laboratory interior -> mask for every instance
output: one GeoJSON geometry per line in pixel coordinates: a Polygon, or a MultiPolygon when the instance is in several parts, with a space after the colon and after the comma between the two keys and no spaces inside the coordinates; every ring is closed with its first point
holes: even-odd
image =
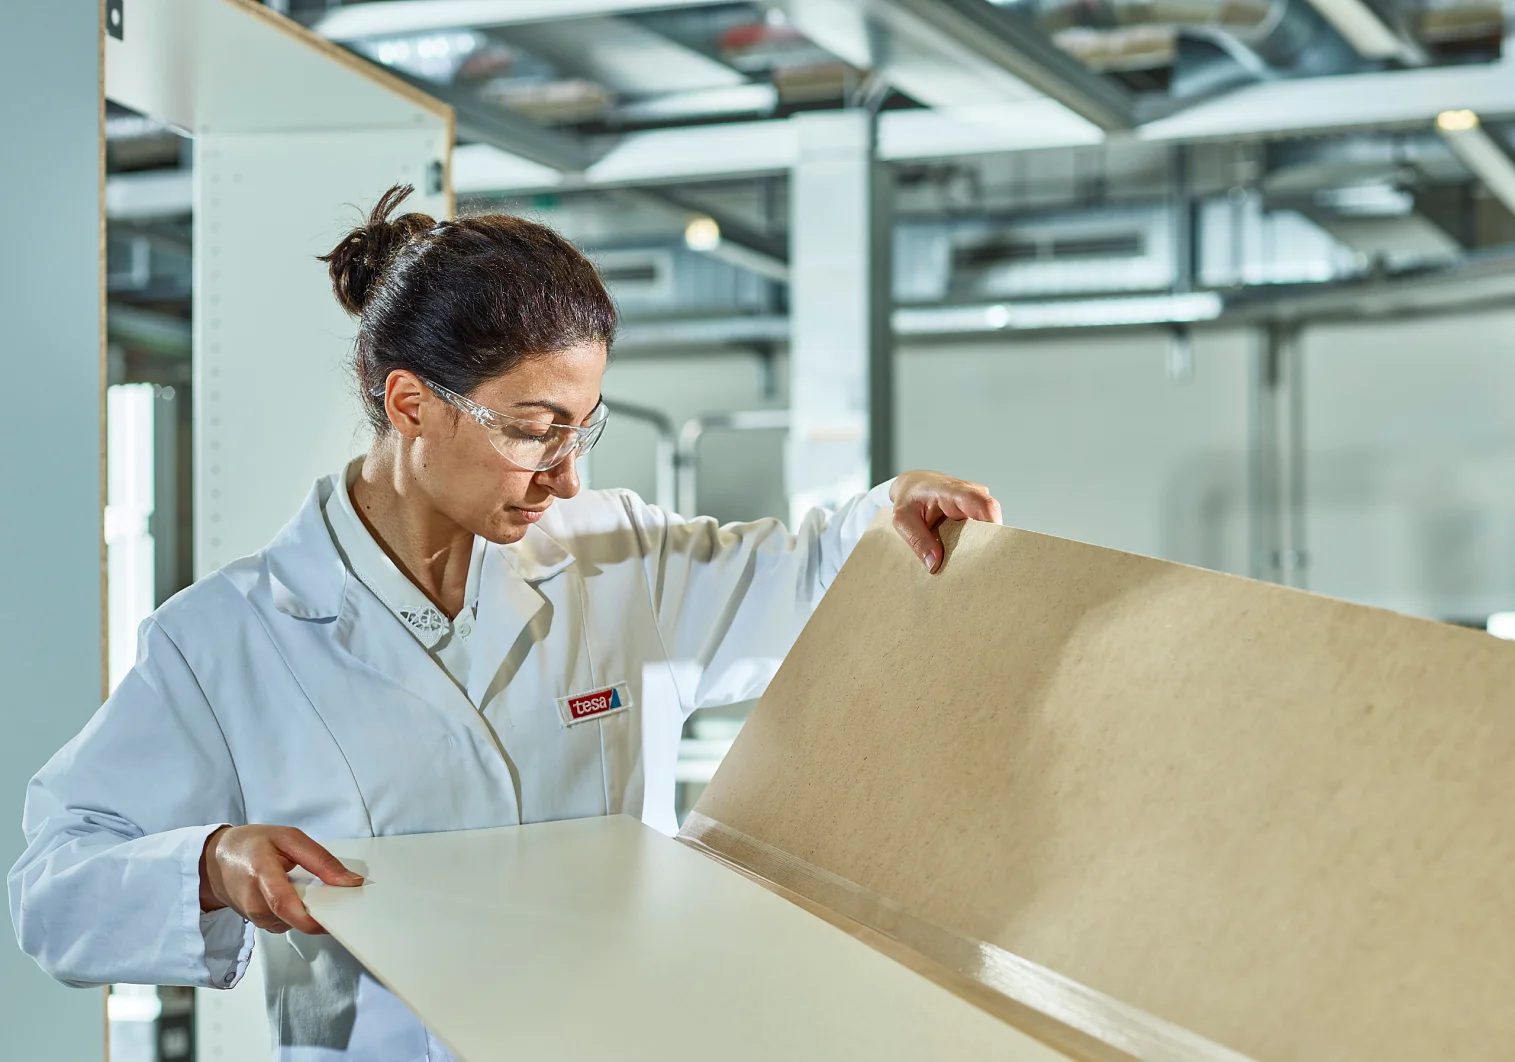
{"type": "MultiPolygon", "coordinates": [[[[0,945],[0,1056],[15,1062],[246,1062],[271,1057],[268,1020],[258,954],[236,988],[110,983],[132,960],[43,959],[63,923],[111,917],[110,891],[134,888],[128,866],[69,887],[62,852],[35,854],[50,813],[147,841],[106,802],[117,722],[97,723],[88,782],[42,812],[35,774],[81,730],[150,653],[153,632],[196,623],[167,601],[268,546],[319,479],[367,451],[375,436],[352,372],[358,321],[334,301],[325,256],[398,183],[440,242],[450,219],[503,213],[553,229],[593,264],[619,315],[602,386],[604,435],[575,458],[584,492],[631,491],[661,527],[726,525],[779,520],[802,542],[804,521],[909,470],[936,470],[992,492],[1007,527],[1038,533],[1036,551],[1096,547],[1166,562],[1158,579],[1195,580],[1194,602],[1235,594],[1237,631],[1320,625],[1321,658],[1278,651],[1262,671],[1284,688],[1341,649],[1332,631],[1384,625],[1377,653],[1468,684],[1466,730],[1501,750],[1515,725],[1508,685],[1515,630],[1515,42],[1515,8],[1502,0],[106,0],[8,5],[0,45],[0,225],[6,251],[0,300],[10,451],[0,468],[5,557],[0,809],[17,945],[0,945]]],[[[986,1054],[972,1020],[948,1015],[960,1043],[851,1053],[817,1038],[812,1058],[1239,1059],[1413,1057],[1354,1050],[1328,1021],[1390,988],[1364,979],[1306,1020],[1234,1015],[1203,993],[1238,969],[1226,962],[1142,996],[1110,956],[1059,959],[1052,913],[1025,954],[1169,1021],[1145,1041],[1084,1031],[986,1054]]],[[[636,1040],[614,1056],[568,1045],[490,1054],[442,1025],[445,1006],[363,952],[363,961],[441,1037],[423,1054],[273,1043],[278,1059],[760,1058],[704,1028],[701,1048],[636,1040]]],[[[666,833],[685,825],[758,703],[746,694],[685,703],[667,747],[646,750],[647,806],[661,756],[666,833]]],[[[1444,874],[1472,882],[1512,851],[1490,825],[1473,870],[1444,823],[1444,874]]],[[[239,650],[231,641],[187,662],[210,697],[239,650]]],[[[1456,942],[1430,917],[1397,933],[1456,964],[1456,942]]],[[[1508,916],[1469,964],[1515,952],[1508,916]]],[[[971,798],[977,774],[930,779],[941,799],[971,798]]],[[[1006,580],[998,593],[1007,617],[1038,593],[1006,580]]],[[[1438,1004],[1429,990],[1395,1012],[1429,1024],[1438,1004]]],[[[1234,647],[1219,634],[1194,653],[1221,668],[1234,647]]],[[[1464,1038],[1440,1058],[1509,1057],[1464,1038]]],[[[1313,769],[1317,733],[1296,731],[1299,771],[1313,769]]],[[[1256,781],[1243,764],[1209,765],[1239,788],[1256,781]]],[[[1026,909],[1040,911],[1058,878],[1047,869],[1026,909]]],[[[1478,967],[1488,984],[1512,988],[1509,965],[1478,967]]],[[[830,594],[799,646],[819,647],[830,594]]],[[[1451,701],[1418,705],[1434,723],[1462,711],[1451,701]]],[[[587,987],[578,1012],[593,1026],[597,994],[587,987]]],[[[996,761],[1011,776],[1021,752],[1006,746],[996,761]]],[[[1132,924],[1152,899],[1132,885],[1132,924]]],[[[1290,790],[1283,767],[1257,789],[1290,790]]],[[[157,766],[165,788],[190,764],[157,766]]],[[[756,743],[740,770],[769,767],[756,743]]],[[[1473,765],[1491,808],[1500,789],[1473,765]]],[[[1142,734],[1169,740],[1156,714],[1142,734]]]]}

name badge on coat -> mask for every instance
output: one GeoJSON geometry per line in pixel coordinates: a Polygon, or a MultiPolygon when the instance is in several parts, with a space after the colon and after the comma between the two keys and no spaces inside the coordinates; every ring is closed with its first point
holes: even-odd
{"type": "Polygon", "coordinates": [[[632,705],[627,683],[617,683],[603,689],[557,698],[560,715],[566,727],[626,710],[632,705]]]}

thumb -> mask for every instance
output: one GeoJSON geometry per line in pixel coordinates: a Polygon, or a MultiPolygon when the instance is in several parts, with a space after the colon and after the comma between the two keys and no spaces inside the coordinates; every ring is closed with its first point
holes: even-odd
{"type": "Polygon", "coordinates": [[[913,504],[907,504],[895,510],[893,521],[896,531],[921,561],[929,572],[934,573],[940,562],[940,545],[937,538],[925,521],[918,507],[913,504]]]}
{"type": "Polygon", "coordinates": [[[354,886],[362,884],[364,878],[348,870],[338,859],[319,844],[300,831],[296,830],[280,838],[276,843],[282,854],[292,862],[310,872],[325,884],[340,886],[354,886]]]}

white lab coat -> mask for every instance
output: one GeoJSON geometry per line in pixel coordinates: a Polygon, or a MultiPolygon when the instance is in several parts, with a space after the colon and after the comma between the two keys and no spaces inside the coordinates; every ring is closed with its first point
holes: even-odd
{"type": "MultiPolygon", "coordinates": [[[[722,527],[707,519],[685,522],[624,491],[591,491],[557,505],[514,546],[489,546],[481,575],[479,614],[466,695],[387,608],[343,564],[321,510],[341,476],[319,481],[299,513],[264,551],[203,579],[160,608],[141,629],[137,664],[84,730],[46,765],[30,784],[23,818],[29,847],[9,875],[11,913],[21,947],[55,978],[80,985],[116,982],[230,987],[246,968],[256,934],[231,911],[200,914],[198,862],[206,836],[221,824],[265,823],[297,826],[319,840],[481,828],[622,812],[672,831],[673,768],[681,723],[691,710],[758,696],[874,514],[887,505],[887,484],[829,514],[814,512],[793,535],[774,520],[722,527]],[[623,710],[566,727],[558,700],[624,682],[632,703],[623,710]]],[[[288,1062],[409,1062],[450,1057],[419,1022],[329,937],[260,934],[277,1057],[288,1062]]],[[[529,965],[531,956],[501,956],[511,966],[529,965]]]]}

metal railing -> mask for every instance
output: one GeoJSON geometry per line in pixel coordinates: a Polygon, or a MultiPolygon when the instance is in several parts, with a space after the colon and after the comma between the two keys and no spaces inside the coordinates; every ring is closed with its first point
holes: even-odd
{"type": "Polygon", "coordinates": [[[605,405],[611,414],[646,423],[652,426],[657,433],[655,464],[654,504],[669,512],[677,511],[676,477],[677,473],[676,458],[677,434],[672,419],[660,411],[633,403],[605,398],[605,405]]]}
{"type": "Polygon", "coordinates": [[[677,512],[692,519],[698,513],[698,448],[704,433],[713,430],[738,431],[787,430],[791,424],[789,410],[765,410],[736,411],[703,415],[686,421],[678,434],[673,464],[677,474],[677,512]]]}

